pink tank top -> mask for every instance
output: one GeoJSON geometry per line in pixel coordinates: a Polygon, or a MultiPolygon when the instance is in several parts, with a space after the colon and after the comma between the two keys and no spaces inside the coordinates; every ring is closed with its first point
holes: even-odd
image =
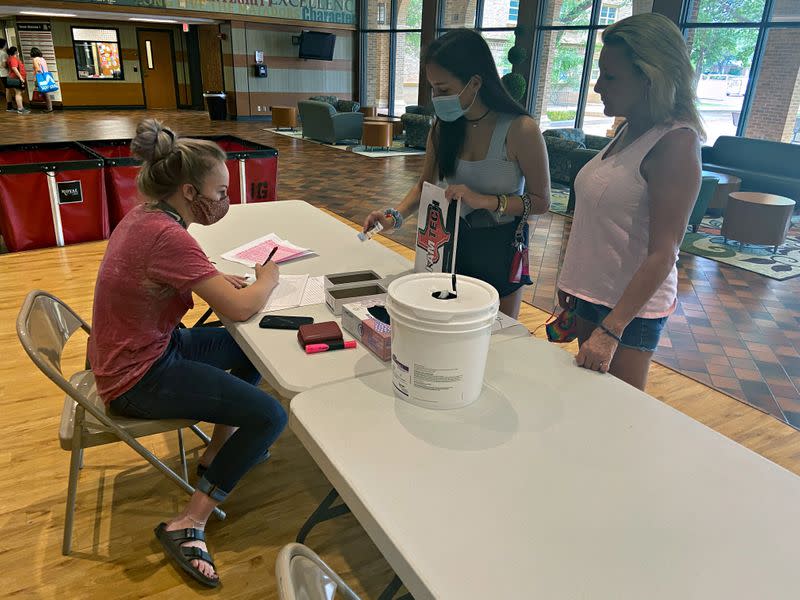
{"type": "MultiPolygon", "coordinates": [[[[647,185],[640,172],[641,162],[664,135],[673,130],[690,126],[680,123],[652,128],[618,153],[605,158],[613,142],[586,164],[575,179],[576,207],[566,253],[558,284],[559,289],[575,297],[611,308],[615,307],[633,276],[648,256],[650,217],[650,206],[647,185]]],[[[674,309],[677,296],[677,268],[675,263],[665,280],[638,314],[639,318],[659,318],[669,315],[674,309]]],[[[623,126],[614,139],[618,140],[625,128],[623,126]]]]}

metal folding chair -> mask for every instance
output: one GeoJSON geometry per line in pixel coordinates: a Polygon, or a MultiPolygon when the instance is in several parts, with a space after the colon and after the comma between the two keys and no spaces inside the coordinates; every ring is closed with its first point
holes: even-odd
{"type": "Polygon", "coordinates": [[[280,550],[276,563],[276,576],[280,600],[332,600],[336,598],[343,598],[347,600],[361,600],[347,585],[319,556],[306,546],[291,542],[280,550]]]}
{"type": "MultiPolygon", "coordinates": [[[[28,293],[17,319],[17,333],[23,348],[38,368],[67,394],[63,407],[59,435],[62,448],[71,452],[70,468],[62,551],[64,555],[70,554],[73,523],[79,472],[83,465],[83,449],[123,441],[168,478],[189,494],[195,491],[189,483],[182,429],[189,428],[207,444],[209,439],[192,420],[149,420],[124,417],[110,413],[97,393],[93,374],[89,368],[77,372],[67,379],[62,372],[62,354],[69,339],[79,328],[90,335],[91,327],[62,301],[48,293],[38,290],[28,293]],[[138,442],[136,438],[177,430],[183,477],[181,477],[138,442]]],[[[225,514],[221,509],[215,509],[216,516],[224,520],[225,514]]]]}

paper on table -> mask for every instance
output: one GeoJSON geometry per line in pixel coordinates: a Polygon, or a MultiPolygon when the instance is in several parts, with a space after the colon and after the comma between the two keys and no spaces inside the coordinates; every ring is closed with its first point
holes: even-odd
{"type": "Polygon", "coordinates": [[[512,327],[517,325],[521,325],[521,322],[508,316],[503,313],[498,311],[497,315],[493,324],[492,331],[496,332],[506,328],[512,327]]]}
{"type": "Polygon", "coordinates": [[[306,306],[316,304],[321,304],[325,303],[324,286],[324,276],[320,276],[316,277],[308,277],[302,299],[299,306],[306,306]]]}
{"type": "Polygon", "coordinates": [[[279,283],[270,295],[265,305],[260,312],[267,312],[296,307],[300,305],[309,275],[281,275],[279,279],[279,283]]]}
{"type": "Polygon", "coordinates": [[[297,246],[288,241],[282,239],[275,234],[271,233],[220,255],[224,259],[239,263],[249,267],[254,267],[256,263],[263,264],[274,247],[279,247],[272,260],[276,263],[280,263],[299,258],[313,253],[311,250],[297,246]]]}

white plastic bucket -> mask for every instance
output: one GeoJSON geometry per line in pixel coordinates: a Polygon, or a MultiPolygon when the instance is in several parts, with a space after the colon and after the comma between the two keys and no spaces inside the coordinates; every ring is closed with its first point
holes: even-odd
{"type": "Polygon", "coordinates": [[[481,391],[492,329],[499,306],[499,294],[491,285],[471,277],[457,276],[456,296],[441,300],[438,293],[452,291],[452,277],[446,273],[416,273],[399,278],[390,284],[386,307],[391,319],[393,388],[397,397],[419,406],[436,409],[451,409],[466,406],[477,399],[481,391]]]}

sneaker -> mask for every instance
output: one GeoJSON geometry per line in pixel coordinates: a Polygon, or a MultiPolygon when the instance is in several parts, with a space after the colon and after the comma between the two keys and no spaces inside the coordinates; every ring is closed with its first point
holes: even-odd
{"type": "Polygon", "coordinates": [[[28,109],[24,109],[20,110],[15,111],[19,114],[26,115],[31,113],[32,112],[28,109]]]}
{"type": "Polygon", "coordinates": [[[17,109],[13,108],[8,108],[7,107],[6,112],[12,113],[17,112],[17,109]]]}

